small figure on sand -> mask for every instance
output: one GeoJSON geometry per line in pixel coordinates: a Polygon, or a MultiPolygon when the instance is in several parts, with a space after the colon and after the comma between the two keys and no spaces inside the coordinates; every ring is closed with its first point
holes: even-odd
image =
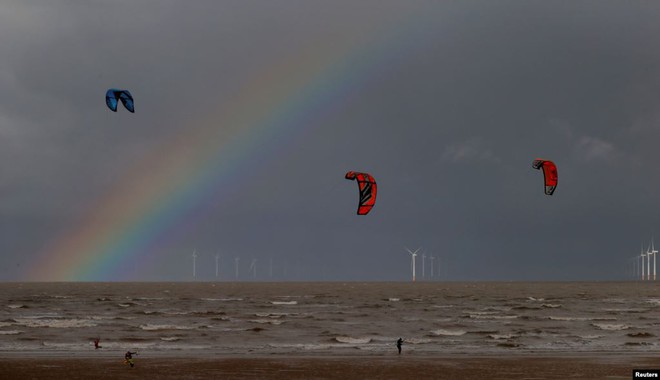
{"type": "Polygon", "coordinates": [[[129,367],[134,367],[134,362],[133,355],[137,355],[139,353],[135,352],[127,351],[127,353],[125,355],[125,363],[129,365],[131,366],[129,367]]]}
{"type": "Polygon", "coordinates": [[[101,346],[100,345],[100,338],[95,338],[94,341],[94,345],[95,349],[98,349],[103,347],[101,346]]]}
{"type": "Polygon", "coordinates": [[[397,345],[399,356],[401,353],[403,340],[401,339],[403,338],[399,338],[396,342],[396,347],[397,345]]]}

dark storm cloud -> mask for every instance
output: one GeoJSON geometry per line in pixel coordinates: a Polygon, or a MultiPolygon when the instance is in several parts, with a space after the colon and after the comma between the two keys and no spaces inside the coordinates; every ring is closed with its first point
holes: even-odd
{"type": "Polygon", "coordinates": [[[441,257],[443,279],[621,279],[626,258],[636,254],[640,243],[660,231],[657,190],[660,180],[656,155],[660,124],[660,25],[660,5],[649,2],[559,2],[551,1],[419,2],[203,2],[16,2],[5,4],[0,11],[0,161],[0,220],[2,227],[2,279],[15,279],[16,265],[25,265],[42,246],[73,229],[101,196],[162,141],[177,134],[224,101],[231,102],[235,93],[267,64],[312,46],[327,50],[352,39],[367,48],[379,42],[375,30],[387,31],[392,49],[407,48],[381,58],[375,57],[363,80],[333,113],[309,121],[315,126],[256,166],[237,194],[207,206],[211,210],[162,252],[150,254],[151,268],[142,268],[138,279],[190,279],[191,249],[198,249],[199,279],[214,279],[214,255],[221,254],[222,278],[233,278],[234,257],[240,257],[242,279],[253,257],[259,259],[260,279],[268,279],[271,258],[276,279],[404,280],[409,276],[409,257],[402,247],[424,246],[426,255],[441,257]],[[342,178],[347,169],[370,171],[380,184],[379,202],[367,218],[354,216],[358,193],[355,184],[342,178]],[[136,114],[108,114],[102,99],[107,87],[129,88],[136,98],[136,114]],[[531,161],[538,156],[554,160],[559,167],[559,187],[553,198],[542,195],[541,173],[531,168],[531,161]],[[413,22],[400,23],[405,12],[414,15],[413,22]]]}

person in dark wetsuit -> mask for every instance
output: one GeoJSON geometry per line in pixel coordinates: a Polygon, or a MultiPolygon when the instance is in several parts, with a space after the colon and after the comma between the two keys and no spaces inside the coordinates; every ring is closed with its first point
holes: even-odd
{"type": "Polygon", "coordinates": [[[125,355],[125,363],[131,365],[129,366],[134,367],[134,363],[132,355],[137,355],[137,352],[135,352],[127,351],[127,352],[125,355]]]}
{"type": "Polygon", "coordinates": [[[396,347],[397,345],[399,355],[401,354],[402,346],[403,341],[402,338],[399,338],[396,343],[396,347]]]}
{"type": "Polygon", "coordinates": [[[103,348],[99,345],[100,341],[100,338],[96,338],[95,340],[94,338],[94,343],[95,349],[103,348]]]}

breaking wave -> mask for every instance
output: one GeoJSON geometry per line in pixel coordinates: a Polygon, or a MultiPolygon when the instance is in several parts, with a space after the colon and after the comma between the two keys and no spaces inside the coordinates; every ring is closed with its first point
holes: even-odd
{"type": "Polygon", "coordinates": [[[467,331],[463,330],[454,330],[442,329],[439,329],[431,331],[432,334],[438,336],[461,336],[467,333],[467,331]]]}
{"type": "Polygon", "coordinates": [[[170,330],[190,330],[195,329],[195,327],[189,326],[172,325],[166,324],[143,324],[145,325],[140,325],[140,329],[147,331],[170,330]]]}
{"type": "Polygon", "coordinates": [[[630,326],[623,324],[614,324],[596,323],[591,324],[591,325],[597,328],[602,330],[615,331],[625,330],[630,328],[630,326]]]}
{"type": "Polygon", "coordinates": [[[16,325],[34,328],[73,328],[94,327],[98,325],[87,319],[52,319],[44,318],[46,319],[36,318],[15,318],[14,320],[16,325]]]}
{"type": "Polygon", "coordinates": [[[296,305],[299,303],[296,301],[271,301],[270,303],[274,305],[296,305]]]}
{"type": "Polygon", "coordinates": [[[371,338],[366,338],[368,337],[362,338],[356,338],[345,336],[338,336],[334,338],[334,340],[340,343],[355,344],[366,344],[370,342],[371,342],[371,338]]]}
{"type": "Polygon", "coordinates": [[[16,330],[6,330],[4,331],[0,330],[0,335],[15,335],[23,333],[22,331],[16,330]]]}
{"type": "Polygon", "coordinates": [[[257,319],[253,320],[249,320],[249,322],[253,323],[264,324],[279,325],[285,322],[285,321],[280,320],[276,319],[257,319]]]}

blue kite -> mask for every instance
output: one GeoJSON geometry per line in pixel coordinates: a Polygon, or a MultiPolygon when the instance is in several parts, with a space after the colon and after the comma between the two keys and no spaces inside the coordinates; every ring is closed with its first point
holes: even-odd
{"type": "Polygon", "coordinates": [[[124,106],[129,112],[134,113],[134,101],[132,96],[128,90],[110,89],[106,91],[106,104],[113,112],[117,112],[118,100],[120,100],[124,106]]]}

